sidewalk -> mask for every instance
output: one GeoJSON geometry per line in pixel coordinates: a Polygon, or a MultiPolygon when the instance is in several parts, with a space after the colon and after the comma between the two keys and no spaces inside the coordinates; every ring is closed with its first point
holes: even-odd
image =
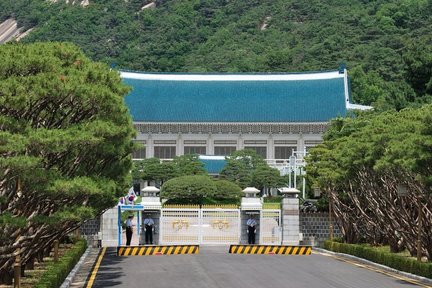
{"type": "Polygon", "coordinates": [[[75,288],[81,288],[85,287],[89,274],[90,274],[99,254],[100,250],[100,248],[91,248],[91,249],[88,255],[84,261],[82,265],[72,280],[71,285],[68,287],[75,288]]]}

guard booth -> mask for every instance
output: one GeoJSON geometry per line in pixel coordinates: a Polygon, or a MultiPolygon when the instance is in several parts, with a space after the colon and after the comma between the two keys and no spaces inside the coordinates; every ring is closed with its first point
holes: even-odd
{"type": "Polygon", "coordinates": [[[126,244],[125,236],[123,232],[123,223],[125,219],[122,218],[123,213],[127,213],[127,215],[134,214],[134,219],[133,223],[135,227],[134,231],[134,235],[132,237],[131,246],[135,246],[139,244],[141,231],[141,222],[142,212],[145,206],[137,204],[132,205],[118,204],[118,246],[122,246],[126,244]]]}
{"type": "Polygon", "coordinates": [[[260,233],[261,227],[260,223],[261,221],[261,217],[262,204],[260,198],[257,198],[257,194],[261,191],[253,187],[247,187],[242,191],[245,193],[245,197],[242,198],[241,203],[241,223],[240,227],[241,231],[241,235],[240,244],[248,244],[247,221],[252,215],[257,223],[256,229],[255,240],[255,244],[260,244],[260,233]]]}
{"type": "Polygon", "coordinates": [[[162,206],[159,195],[160,189],[154,186],[147,186],[141,190],[142,199],[141,204],[145,207],[142,214],[141,223],[143,223],[141,227],[140,239],[139,244],[144,245],[146,244],[145,239],[145,227],[144,222],[147,217],[150,217],[154,223],[154,227],[152,232],[153,240],[153,245],[160,245],[160,226],[161,210],[162,206]]]}

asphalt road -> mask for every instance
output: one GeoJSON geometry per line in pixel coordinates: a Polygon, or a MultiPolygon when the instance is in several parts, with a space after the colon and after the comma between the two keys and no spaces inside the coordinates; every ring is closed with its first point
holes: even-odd
{"type": "Polygon", "coordinates": [[[263,287],[276,288],[280,287],[311,288],[337,288],[342,287],[359,288],[386,287],[391,288],[430,287],[407,282],[395,275],[393,276],[374,271],[364,267],[360,267],[333,257],[314,254],[310,256],[274,255],[234,255],[228,254],[228,247],[201,247],[199,255],[141,256],[119,257],[115,255],[114,249],[108,250],[103,258],[92,287],[163,288],[206,288],[254,288],[263,287]]]}

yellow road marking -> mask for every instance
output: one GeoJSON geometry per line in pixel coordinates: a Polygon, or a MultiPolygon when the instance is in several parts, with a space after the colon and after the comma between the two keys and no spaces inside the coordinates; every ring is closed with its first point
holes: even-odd
{"type": "Polygon", "coordinates": [[[292,249],[292,247],[290,246],[288,246],[284,254],[288,255],[288,253],[289,255],[292,249]]]}
{"type": "Polygon", "coordinates": [[[252,247],[248,246],[245,248],[244,254],[248,254],[251,248],[252,247]]]}
{"type": "Polygon", "coordinates": [[[172,247],[169,247],[167,254],[172,254],[172,250],[174,249],[174,246],[170,246],[172,247]]]}
{"type": "Polygon", "coordinates": [[[257,246],[253,246],[251,252],[251,254],[255,254],[255,253],[258,248],[257,246]]]}
{"type": "Polygon", "coordinates": [[[138,247],[135,247],[133,250],[131,255],[136,255],[138,251],[138,247]]]}
{"type": "Polygon", "coordinates": [[[86,288],[91,288],[93,284],[97,274],[99,268],[102,260],[106,251],[107,247],[104,247],[101,252],[101,253],[98,258],[95,266],[92,272],[89,280],[87,284],[86,288]]]}
{"type": "Polygon", "coordinates": [[[292,250],[292,255],[296,255],[298,250],[298,247],[294,247],[293,252],[292,250]]]}
{"type": "Polygon", "coordinates": [[[167,248],[165,245],[163,248],[162,246],[162,249],[161,253],[164,254],[165,254],[165,252],[167,248]]]}
{"type": "Polygon", "coordinates": [[[175,249],[174,254],[179,254],[179,252],[181,248],[181,246],[177,246],[175,249]]]}
{"type": "Polygon", "coordinates": [[[302,255],[304,254],[305,248],[306,247],[301,247],[300,250],[299,254],[302,255]]]}
{"type": "Polygon", "coordinates": [[[150,247],[146,247],[146,249],[145,247],[146,251],[145,255],[150,255],[151,249],[150,247]]]}
{"type": "Polygon", "coordinates": [[[142,246],[139,250],[139,256],[142,256],[145,250],[142,246]]]}
{"type": "Polygon", "coordinates": [[[185,254],[188,248],[188,246],[184,246],[181,252],[181,254],[185,254]]]}
{"type": "Polygon", "coordinates": [[[281,248],[280,246],[277,252],[278,256],[279,255],[283,254],[283,252],[285,248],[285,247],[282,246],[281,248]]]}
{"type": "Polygon", "coordinates": [[[119,256],[123,256],[123,252],[124,248],[122,247],[120,247],[119,250],[118,254],[119,256]]]}
{"type": "Polygon", "coordinates": [[[401,276],[394,275],[394,274],[365,264],[361,264],[356,262],[345,259],[341,257],[335,256],[330,254],[318,252],[315,251],[314,253],[334,258],[341,261],[352,264],[352,265],[367,269],[372,271],[386,275],[396,279],[400,280],[417,285],[423,287],[428,288],[432,288],[432,286],[427,285],[417,281],[401,276]]]}

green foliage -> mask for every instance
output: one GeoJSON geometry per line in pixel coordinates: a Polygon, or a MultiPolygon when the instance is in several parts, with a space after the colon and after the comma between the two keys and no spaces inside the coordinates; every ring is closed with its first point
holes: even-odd
{"type": "Polygon", "coordinates": [[[184,176],[178,177],[171,179],[164,183],[161,189],[161,197],[172,201],[175,200],[184,203],[203,204],[206,197],[207,198],[213,198],[217,193],[217,188],[215,183],[212,179],[207,176],[197,175],[192,176],[184,176]]]}
{"type": "Polygon", "coordinates": [[[234,151],[232,154],[226,157],[227,162],[220,174],[221,179],[224,179],[235,183],[242,188],[252,185],[253,181],[253,172],[259,167],[263,167],[268,165],[265,162],[254,150],[248,149],[234,151]]]}
{"type": "Polygon", "coordinates": [[[175,170],[175,176],[177,177],[181,176],[196,175],[202,175],[207,174],[206,170],[204,168],[204,164],[200,161],[199,160],[197,155],[184,155],[180,156],[175,156],[172,162],[175,170]]]}
{"type": "MultiPolygon", "coordinates": [[[[20,246],[28,253],[22,256],[24,261],[46,245],[47,241],[31,241],[16,243],[21,236],[39,235],[37,239],[61,238],[71,228],[113,206],[128,184],[128,176],[131,166],[132,139],[135,135],[131,118],[123,99],[129,90],[122,82],[118,73],[109,69],[105,64],[91,62],[76,45],[64,43],[37,43],[33,44],[8,44],[0,46],[0,169],[1,178],[0,193],[2,199],[0,206],[0,218],[5,219],[10,215],[15,223],[2,221],[0,228],[0,235],[10,235],[1,239],[2,254],[7,255],[15,250],[16,245],[20,246]],[[26,219],[25,225],[17,225],[20,219],[26,219]]],[[[13,262],[6,257],[0,257],[0,269],[11,269],[13,262]]]]}
{"type": "Polygon", "coordinates": [[[132,170],[132,176],[134,180],[156,181],[159,185],[170,179],[176,177],[192,175],[206,175],[207,173],[202,162],[199,161],[197,155],[183,155],[181,156],[176,156],[172,161],[162,162],[157,158],[151,158],[140,161],[135,161],[132,170]]]}
{"type": "Polygon", "coordinates": [[[243,195],[242,189],[237,185],[234,183],[230,182],[226,180],[218,180],[214,182],[216,186],[216,192],[214,196],[214,198],[218,200],[227,199],[239,200],[243,195]]]}
{"type": "Polygon", "coordinates": [[[412,258],[409,258],[394,254],[395,253],[380,251],[367,245],[363,245],[340,243],[327,240],[324,244],[324,248],[335,252],[353,255],[362,258],[369,260],[376,263],[380,264],[402,271],[425,277],[432,278],[432,263],[423,263],[419,262],[412,258]]]}
{"type": "Polygon", "coordinates": [[[34,288],[55,288],[60,287],[63,282],[79,260],[82,255],[85,251],[87,247],[87,242],[82,239],[75,243],[73,247],[69,250],[61,257],[57,263],[52,263],[47,267],[47,271],[43,274],[40,280],[35,284],[34,288]]]}
{"type": "Polygon", "coordinates": [[[413,102],[430,101],[431,89],[430,49],[431,45],[432,17],[430,11],[430,1],[389,0],[375,1],[351,0],[347,1],[291,0],[234,1],[218,0],[175,0],[157,1],[157,8],[141,10],[144,1],[132,1],[114,0],[106,1],[94,0],[86,9],[76,5],[68,5],[61,1],[55,5],[43,0],[6,0],[0,2],[0,21],[14,16],[23,27],[38,27],[23,40],[27,42],[46,41],[70,41],[80,46],[91,58],[126,69],[150,71],[201,72],[277,72],[333,69],[343,61],[351,71],[353,98],[360,103],[376,105],[380,109],[401,109],[413,102]],[[400,93],[387,91],[391,86],[404,87],[400,93]],[[265,22],[268,27],[260,29],[265,22]],[[391,97],[398,97],[394,103],[391,97]]]}
{"type": "Polygon", "coordinates": [[[262,189],[266,187],[269,188],[275,187],[279,187],[283,186],[286,182],[283,177],[280,176],[280,172],[278,169],[270,167],[267,165],[260,165],[253,171],[252,176],[252,186],[257,188],[258,189],[262,189]]]}
{"type": "Polygon", "coordinates": [[[157,158],[148,158],[150,159],[145,159],[141,161],[137,161],[135,165],[138,167],[139,171],[133,172],[135,176],[133,177],[140,177],[135,179],[141,179],[149,181],[155,181],[160,184],[174,177],[175,177],[175,170],[172,162],[162,162],[157,158]]]}

